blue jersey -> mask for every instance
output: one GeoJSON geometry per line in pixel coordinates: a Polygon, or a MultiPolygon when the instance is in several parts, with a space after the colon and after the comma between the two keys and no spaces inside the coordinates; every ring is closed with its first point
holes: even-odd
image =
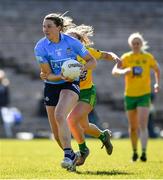
{"type": "MultiPolygon", "coordinates": [[[[77,59],[77,55],[84,57],[88,54],[88,52],[81,42],[78,40],[70,36],[64,34],[60,34],[60,39],[59,43],[55,43],[51,41],[45,37],[39,40],[34,49],[36,58],[38,62],[38,63],[42,64],[43,63],[48,63],[50,66],[52,71],[55,75],[59,75],[61,72],[61,67],[64,62],[70,59],[77,59]]],[[[60,80],[58,81],[46,81],[47,83],[54,84],[60,84],[65,82],[64,80],[60,80]]]]}

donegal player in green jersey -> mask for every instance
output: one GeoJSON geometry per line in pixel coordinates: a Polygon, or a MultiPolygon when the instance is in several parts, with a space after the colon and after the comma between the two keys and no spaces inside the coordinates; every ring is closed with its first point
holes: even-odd
{"type": "Polygon", "coordinates": [[[122,62],[121,67],[114,66],[112,73],[115,75],[124,75],[125,81],[125,107],[129,123],[129,131],[131,139],[133,151],[132,161],[136,161],[138,158],[137,148],[138,136],[138,130],[139,128],[142,150],[141,161],[147,161],[146,152],[148,135],[147,124],[148,124],[149,108],[151,95],[151,84],[150,69],[154,70],[155,78],[154,90],[156,93],[159,91],[160,77],[160,73],[159,66],[156,60],[153,55],[145,51],[147,48],[147,42],[145,41],[140,33],[134,33],[129,36],[128,41],[130,47],[133,50],[129,52],[122,55],[122,62]]]}
{"type": "MultiPolygon", "coordinates": [[[[98,128],[95,124],[89,123],[88,115],[93,109],[96,103],[96,89],[94,84],[92,80],[92,70],[87,70],[82,73],[80,80],[80,91],[79,100],[77,104],[73,109],[68,116],[68,118],[69,126],[74,137],[78,143],[80,152],[81,155],[79,160],[77,161],[77,165],[81,165],[85,163],[84,162],[89,153],[89,150],[87,146],[86,146],[84,134],[86,134],[100,139],[105,147],[108,154],[111,155],[112,153],[113,147],[111,143],[110,138],[111,132],[107,129],[103,131],[98,128]]],[[[121,63],[120,58],[119,60],[118,56],[111,52],[108,52],[97,50],[89,46],[92,44],[92,43],[88,37],[93,35],[93,28],[90,26],[82,25],[71,28],[70,28],[65,32],[68,34],[80,40],[86,47],[90,54],[98,60],[106,60],[110,61],[113,60],[117,62],[121,63]]],[[[78,55],[78,59],[81,63],[85,64],[85,61],[79,56],[78,55]]]]}

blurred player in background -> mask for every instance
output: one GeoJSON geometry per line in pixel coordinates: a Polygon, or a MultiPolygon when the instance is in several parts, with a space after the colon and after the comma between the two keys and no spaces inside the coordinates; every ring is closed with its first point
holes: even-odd
{"type": "Polygon", "coordinates": [[[68,169],[74,167],[77,159],[77,155],[73,151],[71,145],[71,134],[66,120],[67,116],[72,109],[76,104],[78,100],[79,96],[79,79],[73,81],[69,79],[64,77],[61,73],[61,67],[64,62],[70,59],[76,59],[79,54],[87,63],[83,66],[83,70],[92,69],[96,67],[96,61],[90,54],[81,42],[63,33],[67,27],[72,25],[72,19],[59,14],[52,13],[44,17],[43,24],[43,32],[45,37],[39,40],[35,47],[35,55],[38,62],[40,66],[40,70],[46,75],[44,93],[44,101],[45,103],[49,121],[53,132],[57,141],[60,146],[64,151],[64,158],[61,164],[62,167],[68,169]]]}
{"type": "Polygon", "coordinates": [[[159,90],[160,84],[160,73],[159,66],[156,60],[153,55],[145,51],[148,47],[146,42],[143,37],[140,33],[134,33],[129,36],[128,41],[131,51],[124,54],[121,56],[122,62],[121,67],[116,65],[114,67],[112,71],[112,75],[124,75],[125,81],[125,108],[128,119],[129,125],[129,131],[132,145],[133,153],[132,160],[135,161],[138,159],[137,147],[138,141],[138,130],[139,130],[142,149],[142,153],[140,157],[140,161],[147,161],[146,151],[147,147],[148,133],[147,124],[148,126],[148,118],[150,109],[151,95],[151,81],[150,70],[152,69],[154,72],[155,78],[154,91],[156,94],[159,90]]]}
{"type": "MultiPolygon", "coordinates": [[[[80,77],[80,92],[78,104],[75,106],[68,116],[68,120],[71,131],[74,137],[78,143],[80,152],[81,155],[79,160],[76,165],[80,165],[84,164],[84,162],[89,153],[89,149],[86,145],[85,138],[84,134],[86,134],[100,139],[103,144],[102,147],[106,146],[105,147],[107,152],[110,156],[112,153],[113,147],[110,140],[111,132],[107,129],[103,131],[98,128],[95,124],[89,123],[88,114],[92,111],[95,106],[96,102],[96,89],[94,83],[93,84],[92,70],[85,70],[80,77]]],[[[91,47],[93,44],[89,37],[94,35],[93,34],[93,29],[91,26],[83,25],[82,25],[70,28],[65,32],[68,34],[76,38],[82,42],[86,47],[87,49],[91,54],[93,56],[98,60],[105,60],[110,61],[121,62],[117,55],[111,52],[108,52],[97,50],[91,47]]],[[[82,64],[86,64],[85,60],[78,56],[78,59],[82,64]]]]}

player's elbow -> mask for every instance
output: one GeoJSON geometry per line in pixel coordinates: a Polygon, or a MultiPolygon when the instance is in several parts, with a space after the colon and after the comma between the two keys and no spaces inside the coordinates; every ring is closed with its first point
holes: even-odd
{"type": "Polygon", "coordinates": [[[116,65],[115,65],[112,70],[112,75],[115,75],[116,73],[116,65]]]}
{"type": "Polygon", "coordinates": [[[95,58],[93,60],[93,68],[96,68],[97,66],[97,62],[95,58]]]}
{"type": "Polygon", "coordinates": [[[97,62],[95,58],[92,58],[90,61],[90,67],[88,68],[92,69],[95,69],[97,66],[97,62]]]}
{"type": "Polygon", "coordinates": [[[115,70],[113,68],[112,73],[112,75],[115,76],[116,74],[115,70]]]}

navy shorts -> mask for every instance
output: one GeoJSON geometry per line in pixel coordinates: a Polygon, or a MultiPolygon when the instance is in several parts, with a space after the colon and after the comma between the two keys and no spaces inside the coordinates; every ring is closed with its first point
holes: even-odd
{"type": "Polygon", "coordinates": [[[78,81],[73,81],[75,82],[70,83],[72,82],[67,82],[60,84],[53,84],[45,83],[44,92],[44,104],[47,106],[56,106],[59,100],[59,97],[61,90],[66,89],[72,90],[73,91],[79,95],[80,92],[79,83],[78,81]]]}

